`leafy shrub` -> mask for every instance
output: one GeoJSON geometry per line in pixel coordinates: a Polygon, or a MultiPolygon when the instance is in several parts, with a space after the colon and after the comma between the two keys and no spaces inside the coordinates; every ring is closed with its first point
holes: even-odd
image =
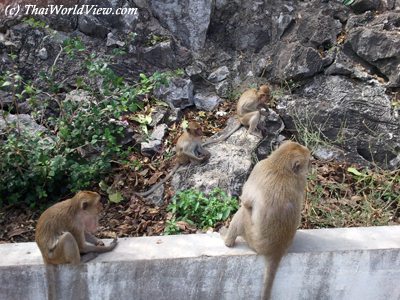
{"type": "Polygon", "coordinates": [[[174,234],[180,231],[177,222],[182,221],[201,229],[213,227],[219,222],[225,221],[232,214],[238,209],[239,205],[237,199],[228,196],[225,192],[218,188],[216,188],[207,195],[205,195],[201,192],[191,189],[179,192],[173,197],[166,210],[172,213],[172,219],[168,221],[165,230],[165,234],[174,234]]]}
{"type": "Polygon", "coordinates": [[[71,39],[64,42],[63,49],[67,59],[73,59],[77,53],[85,55],[87,77],[77,79],[77,86],[86,91],[89,96],[83,101],[61,100],[57,98],[63,82],[55,82],[52,78],[53,67],[50,72],[42,75],[45,80],[41,83],[46,85],[46,90],[38,90],[29,82],[24,82],[18,72],[8,71],[0,75],[0,89],[12,92],[15,100],[20,99],[28,101],[34,109],[31,115],[38,119],[49,130],[44,133],[20,130],[18,121],[16,125],[8,124],[4,132],[0,132],[0,206],[18,203],[25,203],[31,206],[39,205],[46,199],[52,201],[65,194],[89,187],[112,168],[111,161],[123,161],[131,150],[123,147],[119,142],[124,130],[123,124],[119,120],[122,114],[135,112],[142,107],[138,100],[141,95],[149,94],[158,85],[167,83],[169,78],[174,73],[155,73],[149,77],[141,73],[138,83],[130,84],[123,78],[115,74],[108,64],[109,57],[99,58],[94,55],[86,54],[84,44],[78,39],[71,39]],[[37,95],[46,94],[53,101],[57,102],[58,110],[52,117],[46,117],[44,111],[50,104],[37,101],[37,95]]]}

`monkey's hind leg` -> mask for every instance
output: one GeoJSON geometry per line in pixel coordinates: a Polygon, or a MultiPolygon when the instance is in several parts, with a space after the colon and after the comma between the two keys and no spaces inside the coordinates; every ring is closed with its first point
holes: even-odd
{"type": "Polygon", "coordinates": [[[225,245],[228,247],[232,247],[234,245],[235,241],[238,236],[243,234],[243,220],[244,208],[240,208],[233,217],[227,232],[224,238],[225,245]]]}
{"type": "Polygon", "coordinates": [[[257,127],[260,121],[260,116],[261,116],[260,112],[256,111],[258,112],[254,112],[249,121],[249,126],[246,136],[247,138],[247,134],[251,134],[257,137],[261,138],[263,137],[261,132],[257,127]]]}
{"type": "Polygon", "coordinates": [[[78,246],[76,240],[70,232],[64,232],[59,238],[58,240],[52,248],[53,249],[49,249],[49,258],[51,261],[53,257],[56,261],[53,263],[58,264],[70,263],[76,265],[80,263],[80,255],[78,246]]]}

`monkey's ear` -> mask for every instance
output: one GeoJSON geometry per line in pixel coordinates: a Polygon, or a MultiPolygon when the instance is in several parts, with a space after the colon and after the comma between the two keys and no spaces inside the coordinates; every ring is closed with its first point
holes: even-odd
{"type": "Polygon", "coordinates": [[[83,201],[81,205],[82,209],[85,210],[87,209],[89,204],[88,203],[87,201],[83,201]]]}
{"type": "Polygon", "coordinates": [[[301,160],[297,159],[294,159],[292,163],[292,171],[297,174],[297,172],[298,174],[302,166],[302,164],[301,160]]]}

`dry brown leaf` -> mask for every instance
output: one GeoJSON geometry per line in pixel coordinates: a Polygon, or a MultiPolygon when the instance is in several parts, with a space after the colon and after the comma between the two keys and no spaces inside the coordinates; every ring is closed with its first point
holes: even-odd
{"type": "Polygon", "coordinates": [[[148,185],[152,185],[156,183],[160,177],[161,176],[163,175],[163,172],[156,172],[156,174],[155,172],[147,182],[148,185]]]}
{"type": "Polygon", "coordinates": [[[30,229],[26,227],[24,228],[17,227],[12,230],[7,234],[8,238],[13,238],[11,237],[17,236],[30,231],[30,229]]]}
{"type": "Polygon", "coordinates": [[[363,199],[363,197],[358,195],[354,195],[356,196],[352,196],[350,199],[350,200],[356,202],[364,200],[363,199]]]}
{"type": "Polygon", "coordinates": [[[138,173],[139,174],[144,177],[148,174],[149,170],[147,167],[146,169],[145,169],[138,173]]]}

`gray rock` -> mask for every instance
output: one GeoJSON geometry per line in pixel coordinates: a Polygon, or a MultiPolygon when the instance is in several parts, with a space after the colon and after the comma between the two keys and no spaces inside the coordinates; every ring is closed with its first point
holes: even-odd
{"type": "Polygon", "coordinates": [[[185,70],[186,74],[190,77],[194,76],[199,75],[202,73],[202,70],[200,66],[195,65],[191,65],[185,68],[185,70]]]}
{"type": "Polygon", "coordinates": [[[381,0],[355,0],[350,6],[352,10],[356,13],[363,13],[367,11],[377,10],[379,7],[381,3],[381,0]]]}
{"type": "Polygon", "coordinates": [[[340,50],[336,55],[336,56],[333,63],[326,69],[325,70],[325,74],[328,75],[349,75],[353,74],[354,62],[348,57],[344,54],[342,50],[340,50]]]}
{"type": "Polygon", "coordinates": [[[108,47],[114,46],[123,47],[125,46],[125,42],[121,41],[116,38],[112,32],[110,32],[107,34],[107,38],[106,45],[108,47]]]}
{"type": "Polygon", "coordinates": [[[160,206],[164,204],[164,197],[163,197],[165,189],[163,184],[157,189],[153,192],[153,193],[146,197],[145,196],[145,201],[149,203],[153,204],[157,206],[160,206]]]}
{"type": "Polygon", "coordinates": [[[228,77],[230,73],[228,68],[227,66],[223,66],[214,71],[209,75],[207,79],[211,82],[216,83],[220,82],[224,80],[228,77]]]}
{"type": "Polygon", "coordinates": [[[390,168],[395,170],[400,168],[400,154],[398,155],[396,156],[398,157],[393,158],[389,163],[390,168]]]}
{"type": "Polygon", "coordinates": [[[218,96],[214,94],[199,92],[201,93],[196,93],[194,96],[194,101],[196,108],[200,110],[211,111],[220,103],[224,101],[218,96]]]}
{"type": "Polygon", "coordinates": [[[268,61],[269,65],[266,67],[270,77],[276,80],[300,80],[311,77],[322,71],[325,63],[323,59],[317,51],[310,47],[305,47],[296,42],[296,43],[285,44],[279,43],[275,50],[273,61],[268,61]]]}
{"type": "Polygon", "coordinates": [[[400,74],[399,70],[400,60],[400,37],[398,33],[398,23],[400,19],[400,12],[387,12],[377,16],[368,14],[358,17],[358,16],[350,18],[348,27],[349,33],[349,37],[346,44],[361,58],[369,65],[375,66],[379,71],[383,75],[387,78],[391,87],[400,87],[400,74]]]}
{"type": "Polygon", "coordinates": [[[181,47],[171,40],[158,43],[156,45],[149,47],[143,48],[143,56],[144,60],[153,65],[158,67],[174,69],[185,65],[190,58],[190,52],[185,48],[181,47]]]}
{"type": "Polygon", "coordinates": [[[149,140],[149,141],[141,143],[141,154],[148,157],[151,157],[159,153],[161,153],[162,147],[162,141],[158,140],[149,140]]]}
{"type": "Polygon", "coordinates": [[[11,109],[9,108],[13,107],[14,99],[13,95],[11,91],[0,90],[0,104],[2,108],[6,110],[7,109],[11,109]]]}
{"type": "Polygon", "coordinates": [[[231,94],[231,90],[232,88],[230,82],[227,80],[223,80],[225,81],[222,81],[215,86],[215,88],[217,95],[223,98],[226,98],[230,96],[231,94]]]}
{"type": "Polygon", "coordinates": [[[282,132],[285,127],[283,121],[278,113],[273,110],[269,108],[268,107],[268,111],[264,112],[264,113],[260,118],[259,124],[258,124],[257,128],[261,130],[264,136],[268,134],[272,135],[277,136],[282,132]]]}
{"type": "Polygon", "coordinates": [[[275,149],[283,140],[281,135],[280,135],[285,127],[283,121],[279,115],[279,114],[272,110],[273,109],[268,109],[268,115],[262,115],[259,122],[257,128],[262,131],[263,137],[262,141],[259,143],[255,152],[259,160],[263,159],[269,155],[273,149],[275,149]]]}
{"type": "Polygon", "coordinates": [[[294,22],[292,15],[288,14],[280,13],[279,17],[277,17],[275,23],[276,21],[277,26],[276,27],[275,39],[278,40],[280,39],[285,32],[288,27],[294,22]]]}
{"type": "Polygon", "coordinates": [[[336,147],[332,146],[325,146],[319,145],[321,146],[317,146],[317,148],[313,149],[313,155],[316,159],[324,161],[329,161],[334,160],[338,161],[344,159],[340,159],[344,156],[344,151],[336,147]]]}
{"type": "MultiPolygon", "coordinates": [[[[94,14],[86,14],[78,16],[78,25],[74,28],[90,36],[101,38],[106,38],[108,33],[111,31],[116,32],[117,30],[126,34],[135,31],[138,21],[140,13],[139,11],[132,11],[131,15],[127,13],[125,14],[102,14],[98,15],[94,14]]],[[[136,4],[132,1],[101,0],[82,0],[79,5],[87,4],[88,5],[95,5],[99,8],[111,8],[115,13],[115,9],[120,8],[128,9],[129,8],[137,8],[136,4]]]]}
{"type": "Polygon", "coordinates": [[[108,33],[110,30],[108,27],[95,16],[91,15],[80,15],[78,21],[78,30],[87,35],[92,36],[99,38],[106,38],[108,33]]]}
{"type": "MultiPolygon", "coordinates": [[[[16,115],[12,114],[6,114],[1,116],[0,117],[0,134],[5,134],[7,129],[11,126],[16,129],[18,128],[22,131],[26,131],[32,133],[30,134],[35,134],[47,132],[48,131],[44,126],[37,124],[33,118],[30,115],[26,114],[20,114],[16,115]]],[[[0,112],[1,115],[3,113],[1,112],[0,112]]]]}
{"type": "Polygon", "coordinates": [[[193,82],[189,79],[179,78],[175,78],[170,81],[168,86],[161,86],[154,91],[156,97],[164,101],[169,104],[172,109],[183,109],[191,106],[194,104],[193,95],[193,82]]]}
{"type": "Polygon", "coordinates": [[[87,91],[83,90],[72,90],[72,91],[66,94],[65,97],[64,101],[79,103],[97,103],[96,99],[87,91]]]}
{"type": "Polygon", "coordinates": [[[303,46],[310,46],[319,49],[317,48],[327,49],[336,44],[336,39],[342,29],[342,26],[339,20],[335,19],[333,15],[323,15],[324,12],[320,10],[314,14],[311,14],[305,18],[300,19],[297,31],[298,40],[302,43],[303,46]]]}
{"type": "Polygon", "coordinates": [[[154,127],[160,123],[166,116],[168,112],[166,107],[158,106],[156,106],[153,110],[151,116],[152,120],[150,124],[151,127],[154,127]]]}
{"type": "Polygon", "coordinates": [[[212,2],[211,0],[172,0],[167,2],[162,0],[151,0],[150,3],[151,10],[163,26],[169,29],[184,45],[192,50],[197,51],[203,48],[206,38],[207,31],[210,21],[212,2]]]}
{"type": "Polygon", "coordinates": [[[153,129],[152,135],[151,133],[149,140],[149,141],[141,143],[141,151],[142,155],[151,157],[158,153],[162,151],[163,140],[165,136],[167,128],[168,128],[166,124],[162,124],[157,126],[153,129]]]}
{"type": "MultiPolygon", "coordinates": [[[[246,129],[242,127],[224,142],[218,143],[211,145],[207,148],[211,153],[210,160],[203,165],[191,166],[179,169],[173,177],[171,184],[175,191],[191,188],[195,188],[207,193],[218,187],[226,191],[231,195],[236,196],[240,195],[242,186],[248,175],[251,170],[252,165],[251,156],[259,140],[257,137],[251,135],[245,136],[246,129]]],[[[223,132],[229,131],[235,123],[232,118],[223,132]]]]}
{"type": "Polygon", "coordinates": [[[47,60],[48,58],[48,53],[46,48],[41,48],[38,53],[38,57],[43,60],[47,60]]]}
{"type": "Polygon", "coordinates": [[[345,154],[351,161],[355,161],[354,156],[361,158],[356,162],[363,161],[374,162],[385,169],[390,161],[400,154],[400,122],[399,117],[394,115],[390,99],[386,96],[384,88],[374,81],[369,85],[339,76],[318,76],[304,86],[288,101],[283,100],[284,104],[279,104],[279,112],[284,119],[287,130],[296,130],[295,122],[317,132],[320,131],[323,136],[350,155],[345,154]]]}
{"type": "Polygon", "coordinates": [[[168,127],[166,124],[163,124],[159,125],[154,128],[152,133],[150,137],[151,140],[163,140],[165,136],[166,132],[166,131],[168,127]]]}
{"type": "Polygon", "coordinates": [[[271,28],[268,28],[261,20],[248,23],[244,22],[235,26],[234,39],[234,48],[240,51],[244,51],[248,49],[254,49],[255,52],[259,52],[263,47],[271,42],[271,28]]]}
{"type": "Polygon", "coordinates": [[[336,55],[334,60],[332,64],[327,68],[326,68],[324,73],[327,75],[342,75],[350,77],[359,79],[362,81],[366,82],[377,79],[373,75],[368,72],[369,70],[352,59],[344,53],[343,49],[340,49],[336,55]]]}

